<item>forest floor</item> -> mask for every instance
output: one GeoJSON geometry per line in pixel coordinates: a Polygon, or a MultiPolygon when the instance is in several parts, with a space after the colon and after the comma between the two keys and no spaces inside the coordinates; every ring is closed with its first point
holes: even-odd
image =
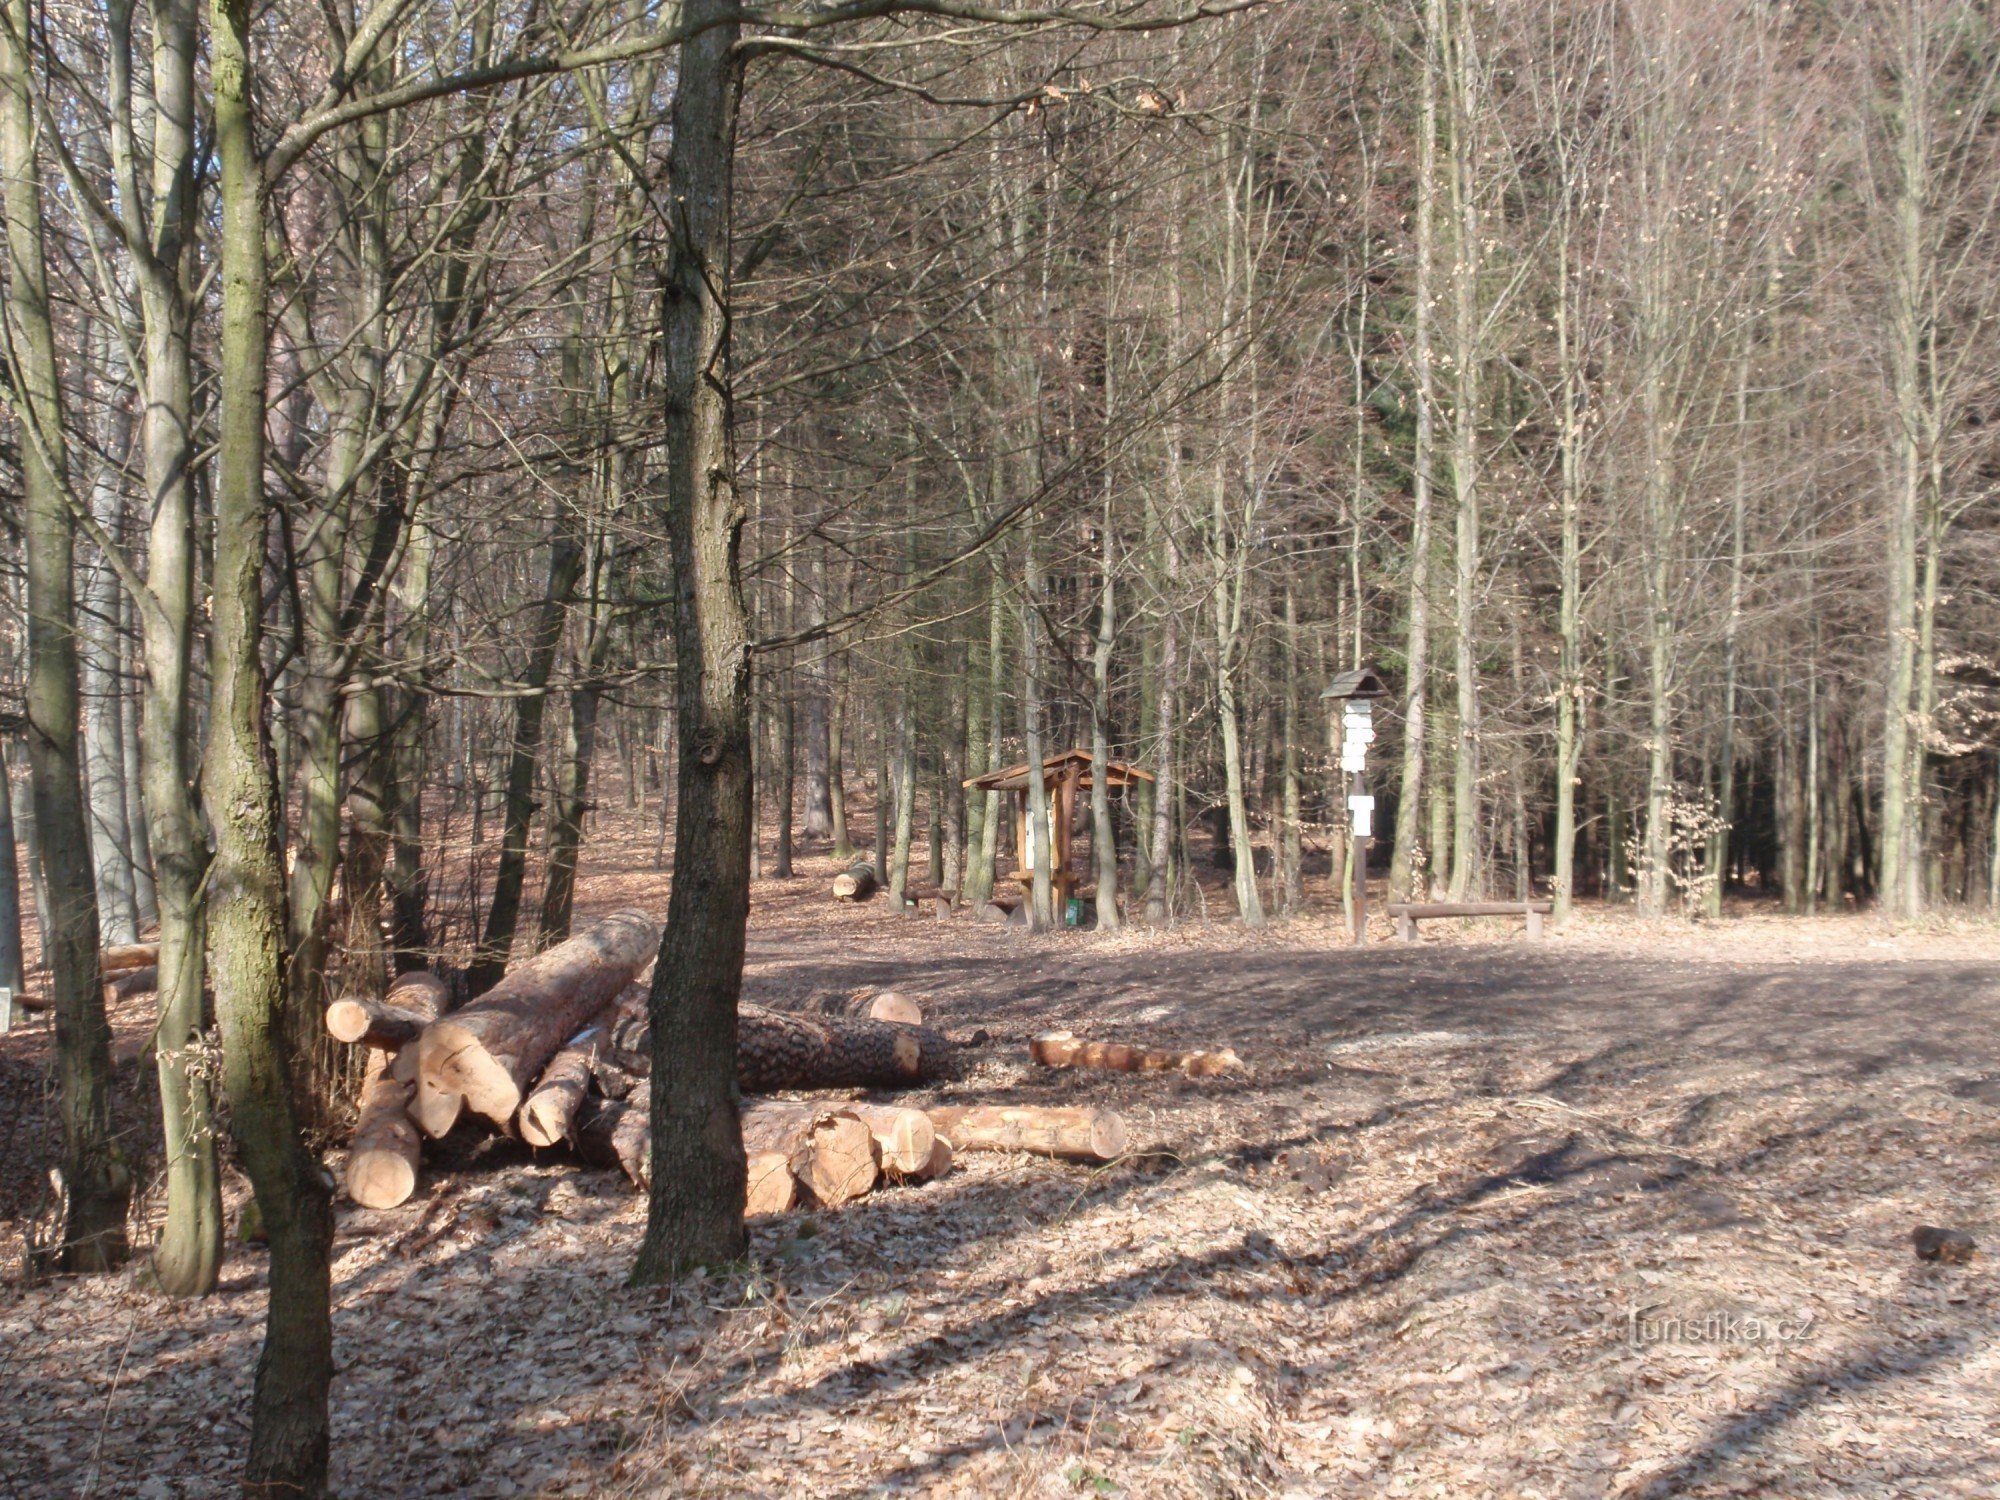
{"type": "MultiPolygon", "coordinates": [[[[846,1208],[756,1221],[754,1269],[656,1291],[625,1287],[645,1207],[619,1177],[513,1147],[474,1144],[396,1212],[340,1211],[335,1254],[334,1469],[343,1497],[992,1495],[1585,1497],[1666,1495],[1987,1496],[2000,1491],[2000,929],[1950,923],[1892,934],[1869,919],[1745,916],[1698,927],[1595,913],[1535,946],[1511,923],[1427,924],[1422,944],[1347,948],[1329,921],[1044,936],[829,902],[830,860],[806,859],[799,880],[758,885],[745,996],[762,1001],[889,985],[917,996],[948,1031],[992,1034],[947,1099],[1112,1105],[1129,1120],[1136,1153],[1100,1170],[1009,1156],[968,1156],[940,1183],[888,1189],[846,1208]],[[1033,1069],[1025,1038],[1056,1023],[1091,1037],[1237,1047],[1251,1076],[1200,1081],[1033,1069]],[[1967,1229],[1981,1242],[1970,1266],[1920,1263],[1909,1238],[1920,1223],[1967,1229]]],[[[0,1049],[0,1494],[166,1497],[232,1494],[262,1321],[264,1255],[232,1242],[220,1295],[195,1305],[163,1304],[136,1274],[22,1287],[17,1271],[47,1123],[45,1019],[0,1049]]],[[[665,904],[638,838],[593,840],[585,908],[665,904]]],[[[149,1018],[142,1002],[118,1013],[122,1078],[132,1083],[149,1018]]]]}

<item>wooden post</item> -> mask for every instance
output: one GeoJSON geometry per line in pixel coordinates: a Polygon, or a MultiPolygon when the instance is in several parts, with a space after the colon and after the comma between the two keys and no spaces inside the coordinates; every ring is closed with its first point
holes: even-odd
{"type": "Polygon", "coordinates": [[[1540,910],[1530,905],[1527,911],[1527,936],[1530,941],[1540,941],[1543,936],[1544,915],[1540,910]]]}

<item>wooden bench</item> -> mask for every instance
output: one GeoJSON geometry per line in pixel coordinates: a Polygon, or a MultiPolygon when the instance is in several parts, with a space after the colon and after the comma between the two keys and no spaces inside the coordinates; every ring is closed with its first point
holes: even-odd
{"type": "Polygon", "coordinates": [[[1552,911],[1552,902],[1545,900],[1507,902],[1419,903],[1392,903],[1387,906],[1388,913],[1397,919],[1399,936],[1405,941],[1417,941],[1417,922],[1425,919],[1509,916],[1525,916],[1529,940],[1540,940],[1543,935],[1543,917],[1552,911]]]}

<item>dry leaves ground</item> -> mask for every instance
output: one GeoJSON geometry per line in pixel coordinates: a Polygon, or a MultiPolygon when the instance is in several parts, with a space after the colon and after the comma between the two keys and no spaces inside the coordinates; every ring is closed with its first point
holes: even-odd
{"type": "MultiPolygon", "coordinates": [[[[1328,923],[1042,938],[826,901],[832,862],[813,860],[799,881],[759,885],[747,995],[762,1001],[890,983],[923,996],[948,1029],[993,1034],[948,1098],[1115,1105],[1144,1150],[1103,1170],[998,1156],[970,1157],[945,1181],[755,1226],[756,1267],[658,1292],[624,1288],[644,1209],[617,1177],[496,1143],[462,1142],[404,1210],[342,1213],[336,1250],[335,1481],[343,1496],[1022,1494],[1521,1497],[1990,1495],[2000,1491],[2000,1192],[2000,933],[1973,925],[1890,936],[1869,920],[1744,918],[1706,929],[1595,918],[1535,948],[1507,923],[1429,924],[1422,945],[1346,949],[1328,923]],[[1253,1077],[1204,1081],[1045,1072],[1026,1064],[1026,1036],[1055,1023],[1092,1037],[1237,1046],[1253,1077]],[[1918,1263],[1908,1237],[1919,1222],[1971,1229],[1982,1250],[1964,1269],[1918,1263]]],[[[262,1254],[232,1245],[223,1294],[197,1306],[163,1305],[133,1276],[0,1290],[0,1489],[9,1495],[200,1496],[228,1494],[241,1453],[262,1309],[262,1254]]],[[[45,1029],[0,1042],[5,1231],[12,1268],[35,1175],[45,1029]]],[[[595,845],[594,910],[660,895],[635,846],[595,845]]],[[[120,1016],[128,1055],[145,1016],[120,1016]]]]}

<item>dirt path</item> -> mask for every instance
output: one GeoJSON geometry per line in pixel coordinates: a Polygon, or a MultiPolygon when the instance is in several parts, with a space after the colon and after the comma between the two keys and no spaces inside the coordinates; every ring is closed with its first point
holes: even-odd
{"type": "MultiPolygon", "coordinates": [[[[2000,942],[1989,930],[1884,941],[1869,923],[1735,924],[1706,935],[1604,923],[1534,948],[1500,925],[1411,948],[1344,949],[1325,926],[1032,939],[991,928],[830,907],[816,866],[804,882],[760,887],[748,980],[752,1000],[890,982],[925,996],[948,1028],[993,1036],[951,1097],[1115,1104],[1145,1150],[1106,1170],[976,1156],[944,1182],[758,1228],[758,1270],[661,1294],[622,1288],[643,1209],[612,1177],[492,1149],[394,1214],[344,1213],[337,1250],[336,1474],[345,1496],[1047,1494],[1347,1496],[1986,1495],[2000,1491],[2000,1272],[2000,942]],[[1206,1082],[1046,1073],[1026,1066],[1020,1040],[1054,1022],[1097,1036],[1236,1045],[1255,1076],[1206,1082]],[[1908,1244],[1916,1223],[1964,1226],[1983,1242],[1970,1268],[1921,1265],[1908,1244]]],[[[233,1248],[225,1295],[197,1308],[165,1308],[128,1281],[0,1291],[0,1493],[161,1496],[226,1494],[239,1454],[261,1311],[261,1256],[233,1248]]],[[[646,877],[632,871],[590,889],[598,908],[630,900],[646,877]]]]}

